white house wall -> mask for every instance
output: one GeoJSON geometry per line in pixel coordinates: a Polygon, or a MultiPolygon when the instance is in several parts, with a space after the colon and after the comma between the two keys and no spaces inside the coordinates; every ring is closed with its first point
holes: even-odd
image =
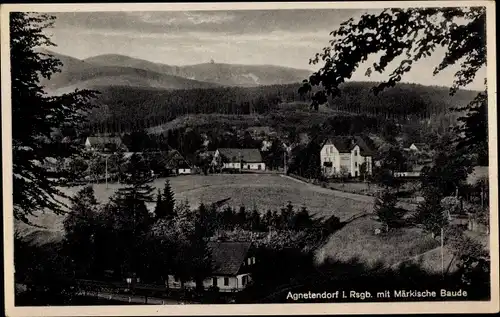
{"type": "Polygon", "coordinates": [[[339,152],[335,146],[331,144],[325,144],[322,148],[320,154],[321,167],[323,172],[326,177],[330,177],[335,175],[335,174],[339,173],[340,169],[340,157],[339,152]],[[324,166],[324,162],[332,162],[332,168],[327,168],[324,166]]]}
{"type": "MultiPolygon", "coordinates": [[[[218,279],[217,280],[217,286],[220,292],[230,292],[243,290],[248,284],[251,280],[251,274],[242,274],[235,276],[212,276],[204,279],[203,284],[204,289],[208,289],[214,285],[214,278],[218,279]],[[247,276],[247,284],[243,285],[243,276],[247,276]],[[224,280],[226,277],[228,280],[228,285],[224,285],[224,280]]],[[[176,282],[174,276],[168,274],[168,279],[167,281],[169,289],[181,289],[182,286],[180,280],[176,282]]],[[[193,281],[184,282],[184,288],[190,289],[194,289],[196,287],[196,283],[193,281]]]]}
{"type": "Polygon", "coordinates": [[[350,153],[340,153],[334,145],[330,144],[325,144],[320,151],[320,162],[322,171],[324,176],[329,177],[338,176],[344,168],[348,175],[355,177],[357,171],[357,176],[360,176],[360,165],[366,162],[367,171],[368,175],[372,173],[372,157],[368,156],[362,156],[360,153],[360,148],[356,145],[350,153]],[[324,166],[325,162],[332,162],[332,167],[330,168],[324,166]]]}
{"type": "Polygon", "coordinates": [[[258,162],[260,163],[243,163],[242,169],[247,170],[265,170],[265,163],[258,162]]]}
{"type": "Polygon", "coordinates": [[[340,162],[339,171],[342,171],[340,170],[345,169],[348,174],[351,174],[351,153],[340,153],[340,162]]]}
{"type": "Polygon", "coordinates": [[[179,169],[178,170],[178,174],[191,174],[191,170],[192,169],[188,168],[181,169],[183,168],[179,169]]]}

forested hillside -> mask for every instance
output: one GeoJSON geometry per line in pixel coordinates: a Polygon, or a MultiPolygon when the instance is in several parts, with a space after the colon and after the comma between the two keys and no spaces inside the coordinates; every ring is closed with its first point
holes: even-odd
{"type": "MultiPolygon", "coordinates": [[[[298,95],[299,84],[251,87],[225,87],[205,89],[170,90],[121,86],[111,87],[100,87],[101,95],[97,101],[98,106],[90,116],[91,129],[98,131],[122,132],[138,130],[163,125],[178,117],[193,114],[210,114],[215,113],[229,115],[269,114],[276,111],[289,110],[314,111],[307,109],[308,96],[298,95]]],[[[369,92],[374,83],[354,82],[343,85],[341,96],[331,99],[323,110],[331,110],[330,116],[340,112],[346,114],[359,114],[404,122],[427,119],[446,116],[450,107],[466,105],[473,97],[476,92],[463,90],[453,96],[449,95],[448,87],[429,87],[412,84],[401,84],[376,96],[369,92]]]]}

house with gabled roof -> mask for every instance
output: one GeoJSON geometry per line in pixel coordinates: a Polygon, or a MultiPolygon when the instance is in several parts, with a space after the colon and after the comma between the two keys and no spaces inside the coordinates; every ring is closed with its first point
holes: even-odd
{"type": "Polygon", "coordinates": [[[320,154],[320,159],[322,172],[325,177],[335,177],[344,175],[347,176],[356,177],[361,176],[363,169],[367,175],[372,175],[372,164],[374,152],[368,141],[358,136],[336,136],[327,139],[323,145],[320,154]]]}
{"type": "Polygon", "coordinates": [[[429,146],[425,143],[413,143],[409,146],[408,150],[418,152],[422,152],[427,151],[429,150],[429,146]]]}
{"type": "Polygon", "coordinates": [[[179,151],[173,149],[165,153],[164,162],[166,169],[170,171],[170,173],[182,175],[183,174],[192,174],[192,169],[191,165],[179,151]]]}
{"type": "Polygon", "coordinates": [[[121,150],[122,151],[129,151],[125,145],[120,137],[112,136],[88,136],[85,142],[85,147],[89,150],[97,151],[102,152],[113,152],[121,150]]]}
{"type": "MultiPolygon", "coordinates": [[[[256,263],[255,250],[251,242],[213,241],[206,243],[210,251],[212,263],[212,270],[211,275],[206,278],[203,282],[204,289],[208,289],[212,287],[217,287],[220,292],[237,292],[243,290],[252,280],[252,269],[256,263]]],[[[182,288],[193,289],[197,286],[194,281],[185,281],[181,283],[180,279],[171,273],[168,277],[167,283],[168,289],[180,289],[182,288]]]]}
{"type": "Polygon", "coordinates": [[[223,169],[254,170],[265,170],[266,167],[259,149],[249,148],[220,148],[215,151],[212,162],[212,165],[217,166],[223,169]]]}

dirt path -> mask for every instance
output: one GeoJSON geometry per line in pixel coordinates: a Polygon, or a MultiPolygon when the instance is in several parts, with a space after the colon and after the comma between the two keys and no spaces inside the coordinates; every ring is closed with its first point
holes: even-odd
{"type": "Polygon", "coordinates": [[[289,179],[303,184],[312,190],[322,193],[329,194],[333,194],[340,197],[357,201],[367,203],[374,203],[375,198],[371,196],[364,195],[351,193],[342,191],[325,188],[312,184],[306,182],[286,175],[279,175],[289,179]]]}

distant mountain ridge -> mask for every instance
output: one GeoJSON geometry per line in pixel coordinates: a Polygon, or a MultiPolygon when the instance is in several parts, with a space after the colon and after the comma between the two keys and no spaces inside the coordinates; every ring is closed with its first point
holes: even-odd
{"type": "Polygon", "coordinates": [[[106,54],[92,57],[86,59],[83,61],[94,64],[113,66],[131,67],[158,72],[170,75],[178,76],[193,80],[213,83],[226,86],[249,86],[270,85],[296,83],[301,81],[306,78],[312,73],[311,71],[286,67],[270,65],[251,65],[235,64],[213,63],[204,63],[192,65],[180,66],[176,66],[152,62],[145,60],[117,54],[106,54]]]}
{"type": "Polygon", "coordinates": [[[42,53],[51,54],[62,62],[61,72],[56,74],[49,80],[42,80],[42,84],[51,92],[64,92],[78,88],[93,88],[113,86],[126,86],[148,88],[173,89],[187,89],[210,88],[225,86],[251,87],[269,85],[295,83],[300,82],[310,75],[311,71],[270,65],[247,65],[210,63],[182,66],[168,65],[122,55],[114,54],[99,55],[81,60],[76,58],[46,50],[41,48],[42,53]]]}
{"type": "Polygon", "coordinates": [[[60,60],[62,64],[61,72],[55,74],[48,80],[43,78],[42,83],[46,88],[49,93],[61,93],[70,91],[76,88],[83,89],[87,88],[94,89],[118,86],[127,86],[141,88],[182,89],[207,88],[214,88],[220,86],[214,83],[209,83],[185,78],[135,67],[120,66],[112,65],[101,65],[45,50],[41,50],[44,54],[49,54],[60,60]]]}

